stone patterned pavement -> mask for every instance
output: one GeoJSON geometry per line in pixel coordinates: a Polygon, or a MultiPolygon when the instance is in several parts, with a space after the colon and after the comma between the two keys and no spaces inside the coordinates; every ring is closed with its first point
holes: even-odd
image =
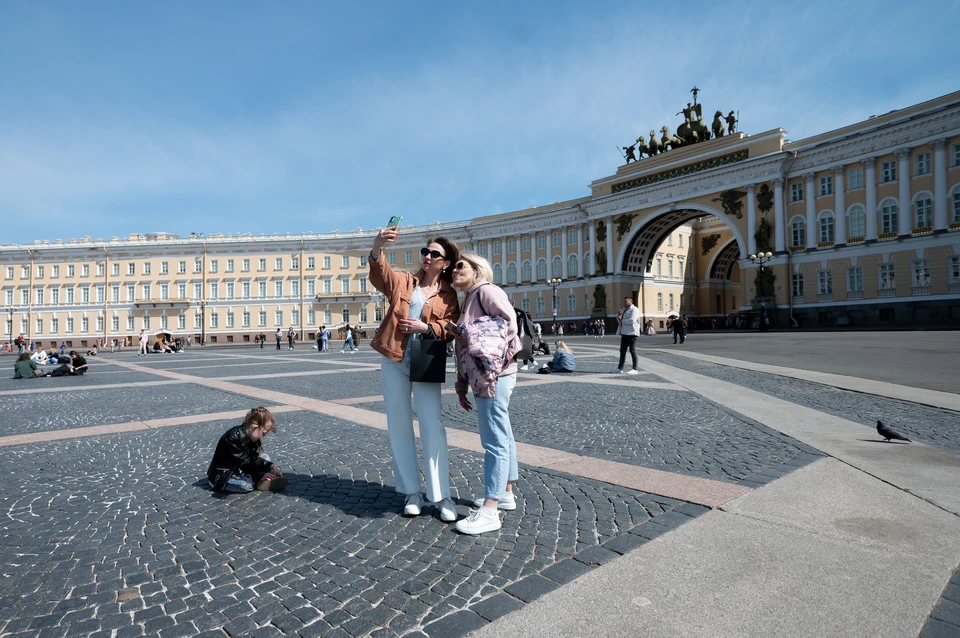
{"type": "MultiPolygon", "coordinates": [[[[346,419],[288,406],[278,414],[279,432],[267,438],[268,452],[282,465],[291,483],[283,492],[224,496],[211,493],[202,478],[218,436],[234,422],[221,420],[5,447],[0,468],[18,479],[0,490],[0,636],[400,636],[461,636],[709,510],[701,506],[564,472],[521,464],[518,510],[506,514],[500,533],[478,537],[460,536],[428,507],[420,518],[401,518],[402,497],[394,492],[387,433],[346,419]]],[[[517,439],[540,447],[755,488],[817,458],[817,451],[652,375],[607,375],[617,361],[609,343],[579,347],[578,373],[540,385],[518,385],[510,410],[517,439]]],[[[78,386],[41,395],[29,391],[50,380],[0,382],[0,410],[5,426],[0,435],[72,428],[244,409],[267,402],[244,395],[242,387],[323,401],[349,401],[379,396],[379,355],[365,348],[355,355],[323,354],[302,347],[292,351],[252,348],[193,349],[179,356],[137,358],[129,352],[99,358],[90,375],[65,380],[78,386]],[[172,380],[149,369],[190,375],[195,381],[172,380]],[[203,384],[233,378],[232,393],[203,384]]],[[[452,489],[462,516],[482,486],[482,453],[454,447],[450,451],[452,489]]],[[[451,431],[476,431],[476,416],[458,409],[454,395],[445,393],[443,411],[451,431]]],[[[382,413],[383,403],[374,401],[354,406],[382,413]]],[[[544,381],[537,374],[521,373],[520,381],[544,381]]]]}

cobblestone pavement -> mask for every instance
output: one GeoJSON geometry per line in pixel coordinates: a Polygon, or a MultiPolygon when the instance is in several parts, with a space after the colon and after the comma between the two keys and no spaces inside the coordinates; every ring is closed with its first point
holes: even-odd
{"type": "MultiPolygon", "coordinates": [[[[2,435],[8,435],[127,422],[137,420],[201,414],[237,409],[245,398],[226,392],[185,383],[140,389],[134,387],[80,390],[12,398],[0,401],[0,420],[3,424],[2,435]]],[[[42,383],[44,379],[28,383],[42,383]]],[[[267,401],[265,405],[276,405],[267,401]]]]}
{"type": "MultiPolygon", "coordinates": [[[[510,408],[511,422],[516,440],[647,467],[728,482],[748,481],[761,484],[816,459],[821,454],[812,448],[761,425],[748,422],[691,393],[671,390],[637,390],[627,387],[552,383],[515,391],[510,408]]],[[[456,396],[446,395],[442,398],[444,423],[448,426],[466,430],[477,430],[477,416],[460,408],[456,396]]],[[[385,411],[383,402],[363,405],[369,409],[385,411]]]]}
{"type": "MultiPolygon", "coordinates": [[[[0,459],[0,472],[33,478],[0,499],[6,520],[0,535],[0,634],[13,636],[140,636],[404,635],[408,634],[449,635],[450,628],[477,627],[703,512],[705,508],[555,473],[523,469],[518,483],[519,509],[507,514],[500,534],[477,537],[461,536],[433,515],[401,518],[402,497],[393,491],[386,433],[310,413],[296,412],[280,416],[279,433],[268,439],[268,450],[285,468],[291,483],[283,493],[220,496],[209,491],[201,478],[218,435],[233,423],[217,422],[188,427],[11,448],[0,459]]],[[[451,475],[460,514],[466,514],[468,499],[481,490],[482,459],[476,454],[451,450],[451,475]]]]}
{"type": "Polygon", "coordinates": [[[644,356],[668,365],[743,386],[795,403],[861,423],[875,430],[877,418],[912,439],[950,451],[960,452],[960,415],[956,412],[879,396],[854,392],[812,382],[689,359],[684,357],[663,353],[643,351],[644,356]]]}
{"type": "Polygon", "coordinates": [[[380,374],[379,370],[364,370],[362,371],[351,371],[340,374],[258,379],[246,379],[239,382],[246,386],[280,391],[323,400],[334,400],[358,397],[381,395],[380,374]]]}

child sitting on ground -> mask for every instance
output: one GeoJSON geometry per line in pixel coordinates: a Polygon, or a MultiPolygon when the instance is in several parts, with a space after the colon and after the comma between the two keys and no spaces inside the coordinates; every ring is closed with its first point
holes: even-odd
{"type": "Polygon", "coordinates": [[[269,457],[262,453],[262,437],[276,428],[274,417],[265,407],[257,407],[248,412],[242,424],[233,427],[221,436],[207,472],[207,477],[211,487],[216,491],[239,493],[251,492],[255,489],[261,491],[277,491],[286,486],[287,482],[279,467],[271,462],[269,457]]]}

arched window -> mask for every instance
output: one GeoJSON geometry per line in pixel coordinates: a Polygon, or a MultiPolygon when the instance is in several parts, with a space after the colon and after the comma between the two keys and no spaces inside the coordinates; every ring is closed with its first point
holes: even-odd
{"type": "Polygon", "coordinates": [[[835,222],[833,213],[830,211],[824,211],[819,214],[818,224],[819,238],[819,243],[833,243],[835,240],[835,222]]]}
{"type": "Polygon", "coordinates": [[[568,256],[568,275],[570,278],[574,278],[578,277],[578,260],[577,255],[573,254],[568,256]]]}
{"type": "Polygon", "coordinates": [[[847,214],[849,227],[848,238],[853,239],[865,237],[865,209],[861,204],[856,204],[849,207],[847,214]]]}
{"type": "Polygon", "coordinates": [[[507,284],[517,284],[517,271],[515,262],[509,262],[507,269],[507,284]]]}
{"type": "Polygon", "coordinates": [[[562,275],[562,258],[559,256],[555,256],[552,261],[551,278],[560,278],[562,275]]]}
{"type": "Polygon", "coordinates": [[[501,264],[497,263],[493,265],[493,283],[498,284],[502,284],[502,268],[501,264]]]}
{"type": "Polygon", "coordinates": [[[896,199],[889,198],[882,201],[880,206],[881,220],[881,233],[885,234],[898,232],[898,204],[896,199]]]}
{"type": "Polygon", "coordinates": [[[547,267],[545,258],[540,258],[537,263],[537,276],[538,280],[542,281],[547,279],[547,267]]]}
{"type": "Polygon", "coordinates": [[[805,244],[805,221],[803,217],[797,216],[792,219],[790,224],[791,232],[791,247],[803,247],[805,244]]]}
{"type": "Polygon", "coordinates": [[[924,191],[916,195],[913,202],[914,210],[914,229],[920,229],[932,227],[933,223],[932,210],[932,198],[929,192],[924,191]]]}
{"type": "Polygon", "coordinates": [[[592,270],[593,257],[591,252],[586,252],[583,257],[583,271],[585,276],[595,273],[593,269],[592,270]]]}
{"type": "Polygon", "coordinates": [[[522,265],[522,281],[527,282],[531,281],[532,277],[531,264],[529,260],[525,260],[522,265]]]}

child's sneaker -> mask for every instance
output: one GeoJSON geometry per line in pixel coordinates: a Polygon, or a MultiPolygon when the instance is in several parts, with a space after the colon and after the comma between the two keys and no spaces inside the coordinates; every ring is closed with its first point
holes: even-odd
{"type": "Polygon", "coordinates": [[[255,489],[258,491],[278,491],[283,489],[287,485],[288,481],[286,477],[281,476],[271,479],[263,479],[257,482],[255,489]]]}
{"type": "MultiPolygon", "coordinates": [[[[497,510],[512,511],[516,509],[517,505],[515,496],[511,491],[503,495],[498,501],[497,510]]],[[[479,497],[473,500],[474,507],[479,508],[483,507],[485,497],[479,497]]]]}
{"type": "Polygon", "coordinates": [[[464,534],[471,535],[478,535],[487,532],[499,530],[502,526],[498,510],[481,507],[471,511],[467,518],[461,520],[456,523],[456,530],[464,534]]]}

